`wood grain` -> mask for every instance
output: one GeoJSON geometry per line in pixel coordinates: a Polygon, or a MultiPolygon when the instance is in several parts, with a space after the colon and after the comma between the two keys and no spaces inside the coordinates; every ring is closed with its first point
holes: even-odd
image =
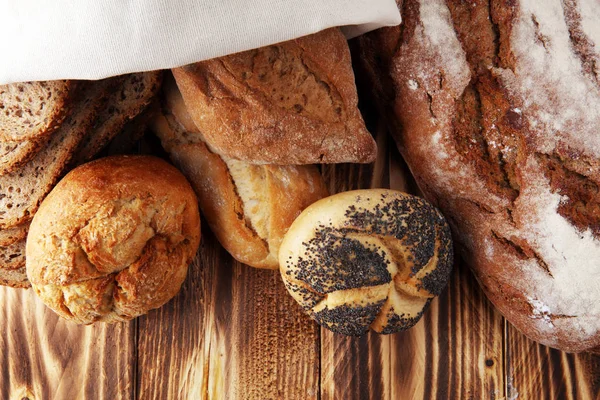
{"type": "Polygon", "coordinates": [[[600,356],[589,354],[568,354],[536,343],[528,339],[508,323],[506,328],[507,338],[507,399],[542,399],[555,400],[600,399],[600,356]]]}
{"type": "Polygon", "coordinates": [[[0,399],[95,399],[99,398],[112,399],[131,399],[134,395],[135,369],[135,335],[134,323],[123,323],[114,325],[78,326],[61,319],[37,300],[32,290],[19,290],[8,288],[0,288],[0,319],[3,325],[0,335],[0,399]]]}
{"type": "Polygon", "coordinates": [[[234,261],[220,247],[212,234],[206,228],[203,233],[202,246],[182,291],[173,302],[139,320],[139,352],[138,371],[139,399],[171,399],[194,398],[227,399],[316,399],[319,392],[319,330],[287,293],[277,271],[254,269],[234,261]]]}

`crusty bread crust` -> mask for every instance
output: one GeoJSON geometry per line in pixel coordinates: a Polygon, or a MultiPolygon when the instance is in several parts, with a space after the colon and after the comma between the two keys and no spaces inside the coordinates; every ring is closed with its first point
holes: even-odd
{"type": "Polygon", "coordinates": [[[151,125],[173,161],[190,181],[198,197],[201,210],[213,232],[226,250],[239,261],[257,268],[277,269],[279,247],[285,233],[294,220],[305,207],[328,194],[318,170],[315,166],[294,166],[254,165],[234,160],[227,160],[209,149],[188,114],[174,82],[166,81],[162,115],[157,116],[151,125]]]}
{"type": "Polygon", "coordinates": [[[32,221],[27,240],[26,254],[27,274],[33,288],[42,301],[64,318],[84,325],[98,321],[109,322],[128,320],[164,304],[177,293],[186,276],[188,266],[196,253],[200,238],[200,223],[196,196],[183,175],[176,169],[158,158],[147,156],[115,156],[101,159],[78,167],[65,176],[45,199],[32,221]]]}
{"type": "Polygon", "coordinates": [[[287,42],[177,68],[173,72],[192,118],[212,148],[225,157],[258,164],[303,164],[353,162],[365,163],[374,161],[376,154],[376,144],[366,128],[357,107],[357,96],[347,43],[340,31],[336,28],[287,42]]]}
{"type": "Polygon", "coordinates": [[[379,90],[380,103],[395,102],[394,132],[401,151],[425,195],[443,210],[459,240],[465,255],[487,295],[508,320],[529,337],[544,344],[571,352],[590,350],[600,345],[600,222],[598,188],[600,184],[600,136],[596,133],[600,122],[600,91],[594,63],[600,60],[597,33],[587,18],[600,8],[597,2],[582,0],[575,2],[484,1],[483,2],[436,1],[405,1],[402,7],[404,23],[403,28],[376,33],[363,42],[362,56],[376,76],[377,71],[394,80],[395,94],[379,90]],[[380,52],[381,58],[371,57],[374,48],[380,52]]]}

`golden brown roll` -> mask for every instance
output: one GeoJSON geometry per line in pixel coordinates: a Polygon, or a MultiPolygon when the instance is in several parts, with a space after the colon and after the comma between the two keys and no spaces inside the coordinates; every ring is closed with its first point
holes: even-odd
{"type": "Polygon", "coordinates": [[[419,320],[430,301],[444,289],[452,269],[453,249],[449,227],[440,212],[423,199],[396,191],[383,189],[372,189],[340,193],[321,200],[308,207],[294,222],[285,236],[279,254],[282,278],[289,292],[318,323],[337,333],[356,336],[366,333],[369,328],[377,332],[387,334],[410,328],[419,320]]]}
{"type": "Polygon", "coordinates": [[[318,169],[313,165],[297,166],[255,165],[222,157],[211,150],[190,118],[176,84],[167,78],[164,89],[163,114],[154,120],[152,127],[173,161],[190,181],[198,197],[201,210],[213,232],[226,250],[238,261],[257,268],[279,269],[278,254],[280,244],[287,229],[304,208],[328,194],[318,169]]]}
{"type": "Polygon", "coordinates": [[[35,292],[43,302],[64,318],[82,324],[128,320],[161,306],[177,293],[187,274],[187,268],[198,248],[200,237],[200,223],[196,196],[183,175],[173,167],[158,158],[146,156],[116,156],[98,160],[78,167],[63,178],[42,203],[31,224],[26,245],[26,259],[27,275],[35,292]]]}

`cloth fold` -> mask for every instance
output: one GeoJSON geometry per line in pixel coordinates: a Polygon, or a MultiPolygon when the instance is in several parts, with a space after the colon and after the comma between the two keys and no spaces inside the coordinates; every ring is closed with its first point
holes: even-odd
{"type": "Polygon", "coordinates": [[[0,25],[0,84],[24,81],[62,79],[98,79],[126,73],[169,68],[280,42],[313,33],[334,26],[340,26],[349,38],[380,27],[400,24],[400,17],[395,0],[255,0],[251,1],[229,0],[105,0],[101,1],[81,0],[0,0],[0,13],[4,22],[0,25]]]}

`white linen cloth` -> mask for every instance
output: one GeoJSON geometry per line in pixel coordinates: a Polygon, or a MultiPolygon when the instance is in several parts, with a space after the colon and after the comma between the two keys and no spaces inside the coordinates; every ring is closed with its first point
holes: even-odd
{"type": "Polygon", "coordinates": [[[126,73],[175,67],[202,60],[268,45],[313,33],[332,26],[343,26],[344,32],[349,38],[379,27],[400,24],[400,16],[394,0],[124,0],[0,0],[0,84],[23,81],[62,79],[98,79],[126,73]]]}

